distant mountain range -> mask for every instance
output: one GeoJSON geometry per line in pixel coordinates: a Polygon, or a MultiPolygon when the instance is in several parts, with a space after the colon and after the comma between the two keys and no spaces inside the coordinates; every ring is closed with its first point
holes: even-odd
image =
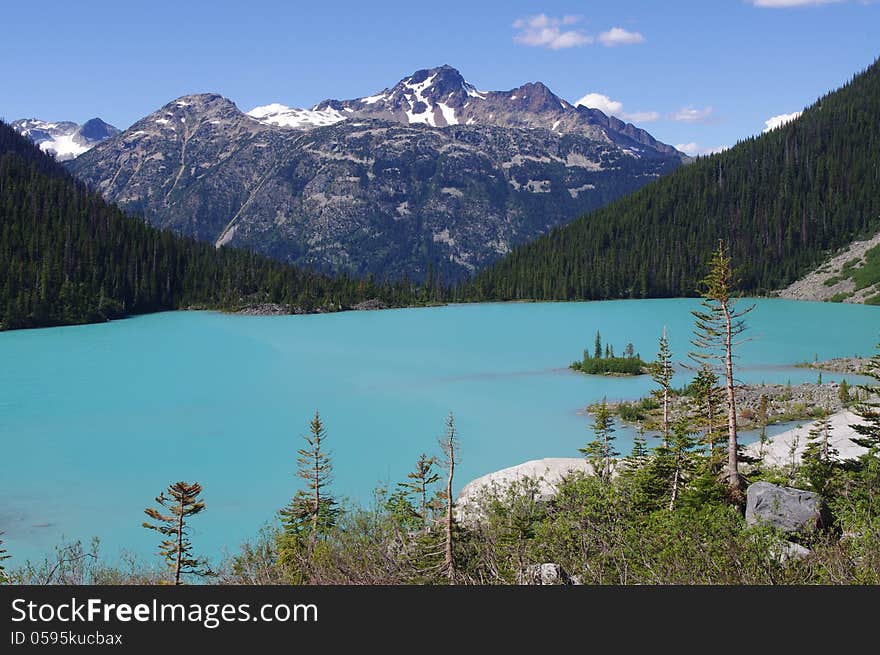
{"type": "Polygon", "coordinates": [[[57,161],[64,161],[72,159],[84,153],[99,143],[120,133],[120,130],[98,118],[94,118],[81,125],[70,121],[50,122],[34,118],[17,120],[10,126],[39,146],[44,152],[54,155],[57,161]]]}
{"type": "Polygon", "coordinates": [[[485,267],[517,246],[671,172],[689,158],[640,129],[596,110],[569,104],[539,82],[502,92],[482,91],[469,84],[454,67],[444,66],[417,72],[373,96],[350,100],[326,100],[306,110],[273,103],[244,113],[230,101],[216,94],[185,95],[68,162],[69,169],[112,201],[158,225],[216,244],[243,246],[284,261],[328,271],[422,280],[431,272],[448,283],[485,267]]]}

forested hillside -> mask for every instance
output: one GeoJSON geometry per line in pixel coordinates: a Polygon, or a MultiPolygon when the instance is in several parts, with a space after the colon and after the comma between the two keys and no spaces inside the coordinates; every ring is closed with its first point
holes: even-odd
{"type": "Polygon", "coordinates": [[[409,284],[385,285],[343,277],[333,278],[284,265],[253,253],[229,248],[218,248],[151,227],[111,206],[68,173],[49,156],[0,121],[0,323],[3,329],[93,322],[126,315],[193,306],[209,308],[235,308],[246,304],[271,302],[295,305],[305,311],[342,308],[366,298],[379,298],[391,305],[416,301],[409,284]]]}
{"type": "Polygon", "coordinates": [[[840,89],[821,98],[798,119],[768,133],[747,140],[722,153],[697,160],[634,193],[518,249],[475,278],[467,295],[481,299],[540,299],[545,300],[680,296],[693,294],[704,271],[705,256],[721,238],[729,244],[734,263],[739,266],[741,289],[758,294],[782,287],[822,262],[829,252],[880,230],[880,60],[876,62],[840,89]]]}

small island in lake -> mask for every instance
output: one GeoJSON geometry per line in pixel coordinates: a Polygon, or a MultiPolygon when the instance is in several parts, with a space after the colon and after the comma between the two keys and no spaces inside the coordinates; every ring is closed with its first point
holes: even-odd
{"type": "Polygon", "coordinates": [[[634,352],[633,343],[628,343],[624,349],[622,356],[617,356],[612,345],[606,344],[603,351],[601,335],[597,330],[592,356],[588,350],[584,350],[582,360],[573,362],[570,366],[571,369],[590,375],[610,375],[633,376],[642,375],[648,373],[648,363],[642,360],[639,354],[634,352]]]}

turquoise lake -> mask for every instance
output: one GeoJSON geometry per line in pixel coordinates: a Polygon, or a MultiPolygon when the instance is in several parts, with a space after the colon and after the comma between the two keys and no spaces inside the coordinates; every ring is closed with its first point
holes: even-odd
{"type": "MultiPolygon", "coordinates": [[[[448,411],[454,411],[460,432],[461,463],[457,470],[456,489],[476,476],[538,457],[574,457],[590,437],[584,406],[603,397],[613,400],[638,398],[651,388],[650,378],[587,377],[565,367],[591,345],[597,328],[619,353],[630,340],[645,359],[653,359],[661,329],[666,325],[677,362],[686,360],[696,299],[580,303],[492,304],[286,317],[242,317],[209,312],[169,312],[97,325],[0,333],[0,471],[0,526],[14,565],[49,554],[61,539],[101,537],[103,554],[113,560],[124,549],[148,558],[156,551],[157,535],[140,527],[144,510],[170,482],[195,479],[203,485],[207,511],[192,521],[196,550],[218,559],[255,533],[296,491],[296,451],[316,409],[324,418],[335,466],[334,493],[368,503],[377,484],[401,481],[422,452],[434,453],[448,411]]],[[[816,372],[792,367],[795,362],[856,354],[871,355],[880,337],[880,307],[760,299],[748,318],[750,341],[741,348],[740,379],[746,382],[816,381],[816,372]]],[[[624,454],[630,447],[631,433],[620,429],[617,446],[624,454]]],[[[688,376],[682,370],[675,384],[683,384],[688,376]]],[[[825,373],[826,381],[842,377],[825,373]]]]}

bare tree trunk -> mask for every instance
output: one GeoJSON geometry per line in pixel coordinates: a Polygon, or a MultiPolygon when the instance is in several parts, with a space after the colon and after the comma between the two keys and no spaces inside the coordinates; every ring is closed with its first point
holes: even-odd
{"type": "Polygon", "coordinates": [[[680,466],[677,461],[673,480],[673,484],[669,506],[669,511],[673,511],[677,498],[679,485],[680,473],[680,466]]]}
{"type": "Polygon", "coordinates": [[[455,579],[455,573],[453,555],[453,508],[452,495],[454,468],[455,464],[454,457],[454,451],[450,448],[449,469],[446,488],[447,508],[445,526],[445,543],[444,566],[450,583],[453,583],[455,579]]]}
{"type": "Polygon", "coordinates": [[[177,545],[175,575],[175,585],[180,585],[182,562],[183,530],[183,518],[184,512],[183,501],[181,500],[178,505],[177,545]]]}
{"type": "Polygon", "coordinates": [[[728,483],[738,503],[741,499],[742,486],[738,468],[738,456],[736,407],[732,357],[732,321],[728,305],[725,301],[722,305],[725,320],[725,359],[728,414],[728,464],[727,469],[728,483]]]}
{"type": "Polygon", "coordinates": [[[312,519],[313,527],[313,532],[316,533],[318,526],[318,520],[320,504],[320,490],[319,486],[320,466],[317,449],[314,456],[314,497],[313,501],[314,505],[314,510],[312,519]]]}
{"type": "Polygon", "coordinates": [[[668,447],[669,423],[669,391],[668,387],[664,387],[663,396],[663,446],[664,448],[668,447]]]}

